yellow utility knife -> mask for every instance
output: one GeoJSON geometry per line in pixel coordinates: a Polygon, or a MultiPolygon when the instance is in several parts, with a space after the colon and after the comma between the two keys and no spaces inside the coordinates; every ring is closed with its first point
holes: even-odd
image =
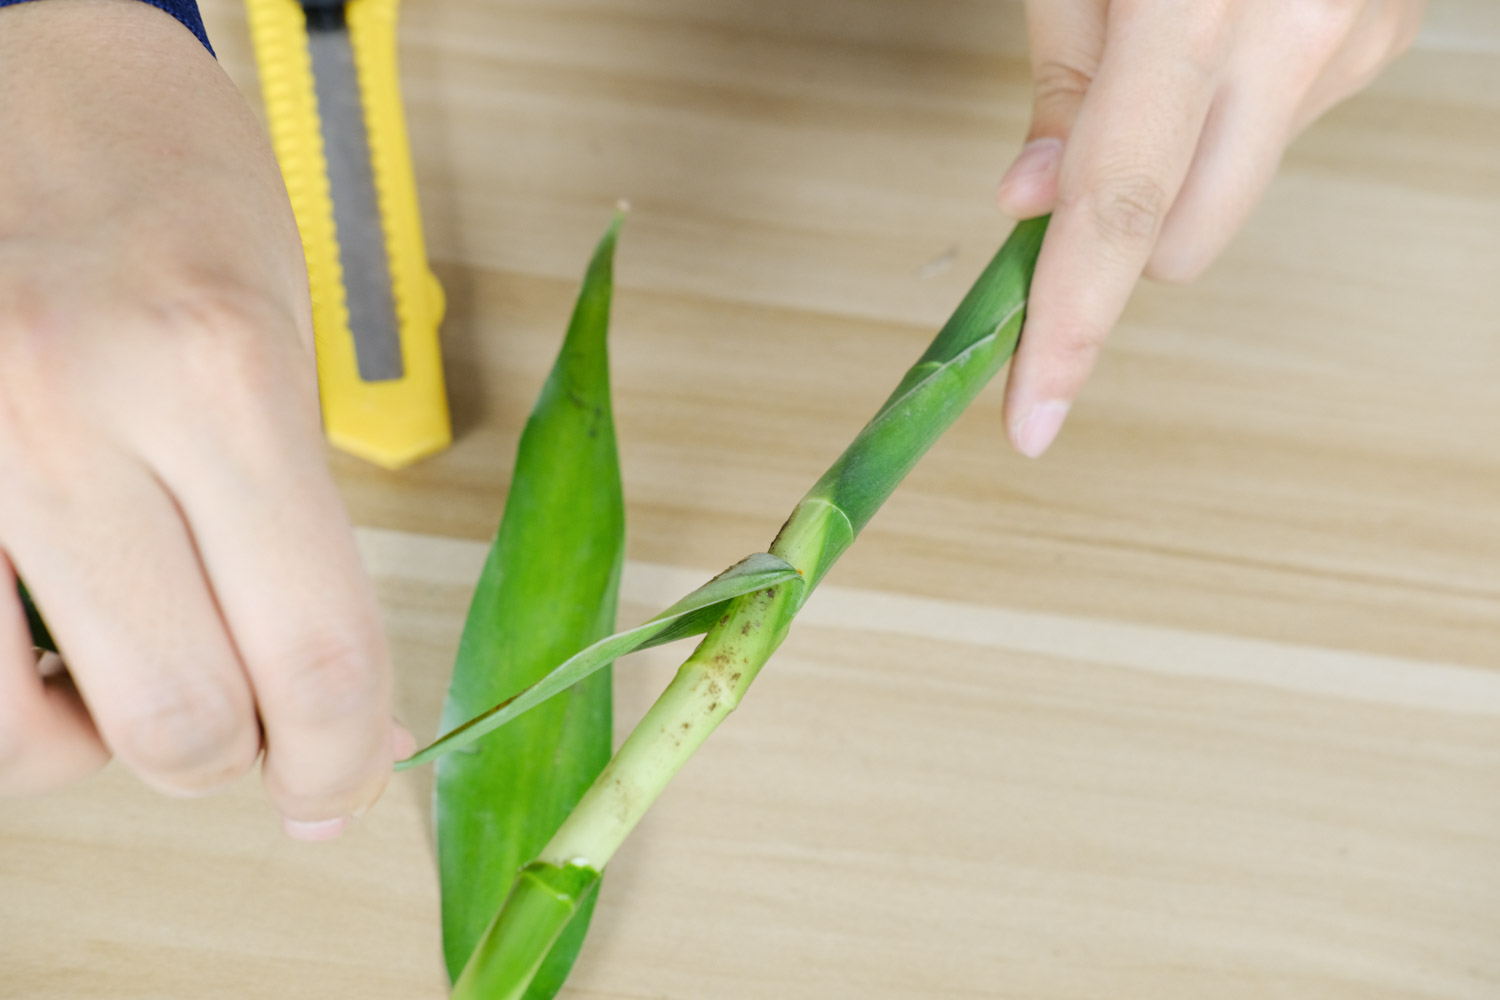
{"type": "Polygon", "coordinates": [[[310,279],[325,433],[336,447],[388,468],[400,467],[446,447],[451,438],[438,335],[445,300],[426,258],[396,66],[396,0],[247,0],[251,31],[271,135],[302,238],[310,279]]]}

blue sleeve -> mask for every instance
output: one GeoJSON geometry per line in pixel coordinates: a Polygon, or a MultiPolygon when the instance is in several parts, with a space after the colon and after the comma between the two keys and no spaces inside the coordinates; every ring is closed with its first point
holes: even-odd
{"type": "MultiPolygon", "coordinates": [[[[213,49],[207,37],[196,0],[143,0],[176,18],[193,33],[212,55],[213,49]]],[[[24,0],[0,0],[0,8],[25,1],[24,0]]]]}

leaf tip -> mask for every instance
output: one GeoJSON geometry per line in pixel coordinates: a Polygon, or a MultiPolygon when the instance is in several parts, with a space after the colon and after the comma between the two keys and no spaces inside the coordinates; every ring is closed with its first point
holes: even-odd
{"type": "Polygon", "coordinates": [[[616,210],[598,244],[585,277],[585,283],[603,277],[612,278],[613,262],[616,247],[623,224],[630,209],[630,203],[623,198],[616,202],[616,210]]]}

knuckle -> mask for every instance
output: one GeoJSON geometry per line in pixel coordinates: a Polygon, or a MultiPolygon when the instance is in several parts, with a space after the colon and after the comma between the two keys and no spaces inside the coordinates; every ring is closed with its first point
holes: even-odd
{"type": "Polygon", "coordinates": [[[170,338],[176,384],[187,387],[184,401],[193,406],[194,423],[209,428],[230,453],[259,467],[275,464],[283,453],[287,427],[296,421],[309,428],[317,426],[315,364],[293,332],[295,324],[263,296],[227,286],[203,286],[155,306],[156,320],[170,338]]]}
{"type": "Polygon", "coordinates": [[[160,685],[141,694],[135,704],[124,711],[111,736],[120,755],[136,767],[154,775],[173,778],[185,787],[202,787],[242,774],[253,766],[258,749],[249,707],[222,685],[208,684],[180,684],[160,685]]]}
{"type": "Polygon", "coordinates": [[[1061,97],[1078,98],[1084,95],[1093,82],[1091,75],[1067,63],[1053,59],[1047,59],[1038,63],[1034,69],[1034,89],[1039,101],[1061,97]]]}
{"type": "Polygon", "coordinates": [[[177,353],[193,384],[212,388],[216,392],[226,388],[233,394],[231,398],[253,397],[274,385],[271,352],[266,350],[267,336],[257,323],[254,310],[240,295],[212,288],[181,297],[157,306],[157,311],[179,346],[177,353]]]}
{"type": "Polygon", "coordinates": [[[1085,372],[1091,367],[1101,348],[1103,337],[1090,330],[1078,329],[1059,336],[1051,346],[1059,370],[1070,373],[1085,372]]]}
{"type": "Polygon", "coordinates": [[[280,662],[287,664],[274,681],[265,685],[265,700],[288,720],[303,723],[319,723],[374,714],[380,710],[385,693],[384,677],[379,665],[382,659],[364,642],[350,637],[327,635],[305,641],[280,662]]]}
{"type": "MultiPolygon", "coordinates": [[[[236,425],[245,425],[244,416],[265,414],[272,408],[274,400],[285,398],[288,387],[311,389],[312,359],[302,357],[292,332],[296,323],[263,296],[225,283],[184,284],[189,290],[153,306],[154,317],[172,339],[172,354],[185,384],[214,397],[209,413],[221,414],[236,425]]],[[[256,427],[257,419],[247,423],[256,427]]]]}
{"type": "Polygon", "coordinates": [[[1086,380],[1096,361],[1108,332],[1076,320],[1048,331],[1046,341],[1036,343],[1035,385],[1051,387],[1043,395],[1049,398],[1068,398],[1075,394],[1086,380]]]}
{"type": "Polygon", "coordinates": [[[1088,215],[1098,233],[1106,240],[1117,245],[1136,246],[1152,242],[1156,236],[1169,206],[1169,196],[1161,182],[1143,172],[1108,181],[1086,198],[1088,215]]]}
{"type": "Polygon", "coordinates": [[[1034,70],[1030,138],[1045,136],[1061,137],[1069,131],[1078,108],[1092,83],[1092,75],[1065,62],[1049,60],[1038,64],[1034,70]]]}

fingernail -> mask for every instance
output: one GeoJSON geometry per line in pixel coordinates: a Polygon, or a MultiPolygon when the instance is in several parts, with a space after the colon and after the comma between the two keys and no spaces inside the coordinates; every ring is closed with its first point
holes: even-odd
{"type": "Polygon", "coordinates": [[[1028,142],[1000,182],[998,191],[1001,201],[1022,200],[1030,193],[1028,189],[1046,181],[1059,164],[1062,147],[1061,140],[1054,138],[1043,138],[1028,142]]]}
{"type": "Polygon", "coordinates": [[[308,822],[282,818],[282,825],[286,834],[293,839],[305,842],[320,842],[334,839],[344,832],[349,822],[347,818],[308,822]]]}
{"type": "Polygon", "coordinates": [[[1027,457],[1036,458],[1043,454],[1051,445],[1057,436],[1069,412],[1070,404],[1065,401],[1051,401],[1033,406],[1014,433],[1014,442],[1017,450],[1027,457]]]}
{"type": "Polygon", "coordinates": [[[394,761],[404,760],[416,752],[417,744],[414,736],[398,721],[392,721],[391,746],[392,757],[394,761]]]}

